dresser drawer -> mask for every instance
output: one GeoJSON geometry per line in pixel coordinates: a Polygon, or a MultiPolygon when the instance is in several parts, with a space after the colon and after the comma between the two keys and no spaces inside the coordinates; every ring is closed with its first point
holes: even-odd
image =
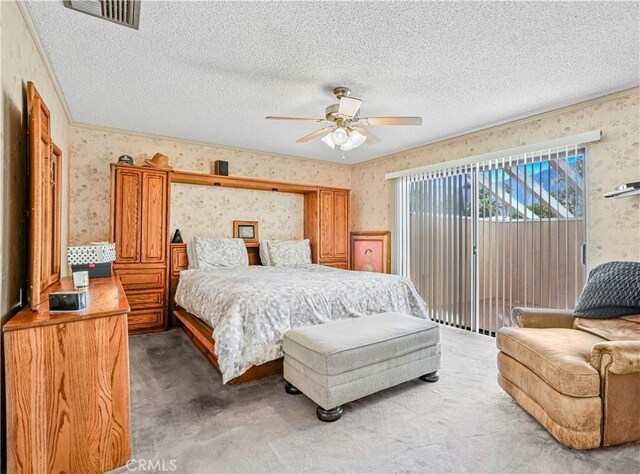
{"type": "Polygon", "coordinates": [[[145,289],[164,288],[165,284],[165,268],[148,268],[150,269],[138,270],[133,270],[121,269],[117,270],[117,275],[121,278],[122,285],[125,290],[134,290],[145,289]]]}
{"type": "Polygon", "coordinates": [[[134,291],[127,291],[126,294],[131,310],[163,307],[165,305],[164,296],[164,289],[152,289],[154,290],[134,291]]]}
{"type": "Polygon", "coordinates": [[[139,310],[131,311],[128,315],[128,326],[129,332],[143,332],[146,330],[150,330],[162,328],[164,325],[164,309],[148,309],[144,310],[139,310]]]}
{"type": "Polygon", "coordinates": [[[349,268],[348,262],[344,261],[337,261],[333,262],[322,262],[321,265],[341,269],[348,270],[349,268]]]}

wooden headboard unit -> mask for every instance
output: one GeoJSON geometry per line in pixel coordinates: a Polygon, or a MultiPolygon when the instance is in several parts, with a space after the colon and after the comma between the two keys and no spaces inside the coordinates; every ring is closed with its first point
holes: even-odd
{"type": "MultiPolygon", "coordinates": [[[[186,243],[181,243],[177,244],[171,243],[170,246],[170,310],[169,314],[173,315],[175,293],[177,286],[180,272],[184,270],[188,269],[188,257],[186,243]]],[[[259,243],[246,243],[249,265],[262,265],[261,262],[259,252],[259,243]]],[[[173,320],[173,316],[171,316],[172,322],[173,320]]]]}

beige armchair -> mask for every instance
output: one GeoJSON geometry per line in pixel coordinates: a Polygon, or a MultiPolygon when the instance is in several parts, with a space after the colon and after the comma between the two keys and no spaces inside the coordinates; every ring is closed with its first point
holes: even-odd
{"type": "Polygon", "coordinates": [[[514,308],[511,319],[515,327],[503,327],[497,333],[499,384],[511,397],[536,419],[560,442],[572,448],[586,449],[640,440],[640,315],[606,320],[574,318],[572,311],[534,308],[514,308]]]}

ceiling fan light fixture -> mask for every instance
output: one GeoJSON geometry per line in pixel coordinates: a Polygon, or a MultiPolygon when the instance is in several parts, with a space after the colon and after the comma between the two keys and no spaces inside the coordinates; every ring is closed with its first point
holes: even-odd
{"type": "Polygon", "coordinates": [[[348,128],[349,136],[348,140],[339,148],[343,151],[349,151],[359,147],[365,142],[367,137],[355,130],[349,129],[348,128]]]}
{"type": "Polygon", "coordinates": [[[335,149],[337,145],[342,151],[349,151],[354,149],[362,145],[366,141],[367,137],[358,131],[348,128],[344,130],[347,135],[347,140],[342,145],[338,145],[333,138],[333,133],[335,132],[328,133],[320,139],[331,148],[335,149]]]}
{"type": "Polygon", "coordinates": [[[351,130],[349,136],[349,140],[353,143],[354,147],[355,148],[356,148],[362,145],[366,141],[367,137],[363,134],[356,130],[351,130]]]}
{"type": "Polygon", "coordinates": [[[330,148],[335,149],[335,145],[336,146],[332,139],[332,133],[327,133],[321,140],[330,147],[330,148]]]}
{"type": "Polygon", "coordinates": [[[344,145],[340,146],[340,148],[343,152],[352,150],[355,148],[354,144],[349,141],[347,141],[344,145]]]}
{"type": "Polygon", "coordinates": [[[332,141],[333,141],[335,145],[341,146],[343,145],[348,141],[349,137],[348,133],[346,129],[342,127],[337,127],[331,134],[332,141]]]}

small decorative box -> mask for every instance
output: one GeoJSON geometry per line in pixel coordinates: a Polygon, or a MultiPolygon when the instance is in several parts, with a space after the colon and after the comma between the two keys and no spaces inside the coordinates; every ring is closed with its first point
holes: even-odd
{"type": "Polygon", "coordinates": [[[68,247],[68,261],[72,268],[72,272],[87,271],[90,278],[110,277],[112,273],[112,261],[116,259],[115,247],[115,243],[103,242],[96,242],[86,246],[74,246],[68,247]]]}
{"type": "Polygon", "coordinates": [[[94,242],[89,245],[83,246],[72,246],[68,247],[68,261],[71,266],[78,265],[82,265],[106,263],[112,262],[116,258],[115,243],[103,242],[94,242]]]}

